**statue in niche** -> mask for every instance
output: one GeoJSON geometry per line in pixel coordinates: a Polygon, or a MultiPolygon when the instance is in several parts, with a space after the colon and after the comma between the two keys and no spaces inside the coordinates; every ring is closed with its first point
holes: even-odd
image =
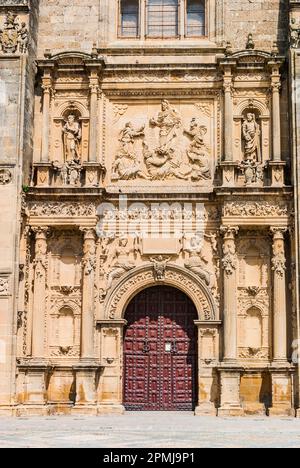
{"type": "Polygon", "coordinates": [[[247,186],[263,184],[264,176],[264,167],[262,163],[261,146],[260,142],[261,132],[259,124],[256,121],[255,113],[248,112],[245,120],[242,126],[242,135],[244,143],[244,160],[240,163],[240,168],[245,177],[245,185],[247,186]]]}
{"type": "Polygon", "coordinates": [[[211,172],[209,160],[209,153],[210,151],[208,147],[204,142],[203,138],[207,133],[207,128],[204,126],[200,126],[194,117],[191,122],[189,130],[184,130],[184,133],[188,135],[192,140],[187,152],[188,157],[191,163],[192,168],[191,177],[192,181],[207,180],[211,179],[211,172]]]}
{"type": "Polygon", "coordinates": [[[111,270],[107,278],[107,284],[106,289],[109,290],[112,285],[114,280],[119,278],[123,276],[123,274],[133,269],[135,266],[134,262],[129,259],[130,255],[133,251],[128,245],[128,239],[124,237],[120,237],[118,242],[118,246],[114,250],[111,255],[108,261],[108,264],[112,264],[111,270]]]}
{"type": "Polygon", "coordinates": [[[190,270],[194,273],[198,275],[207,285],[207,286],[211,286],[212,282],[212,277],[211,273],[207,269],[208,261],[203,253],[202,244],[202,240],[199,236],[195,236],[191,238],[189,247],[184,249],[189,255],[189,260],[185,263],[185,267],[190,270]]]}
{"type": "Polygon", "coordinates": [[[136,130],[131,122],[128,122],[125,126],[125,128],[121,131],[119,140],[120,144],[120,147],[115,160],[112,170],[112,180],[130,180],[135,179],[138,177],[145,179],[149,179],[149,176],[143,172],[138,161],[137,155],[134,147],[135,143],[135,139],[144,136],[145,125],[141,128],[136,130]]]}
{"type": "Polygon", "coordinates": [[[80,123],[76,120],[76,116],[71,113],[68,116],[62,130],[63,140],[64,164],[57,160],[53,162],[53,169],[58,172],[61,178],[63,185],[67,185],[76,186],[80,185],[80,178],[82,170],[80,146],[82,134],[80,123]]]}
{"type": "Polygon", "coordinates": [[[72,162],[79,162],[81,158],[80,149],[80,145],[82,133],[80,123],[76,120],[76,116],[73,114],[69,114],[66,122],[63,128],[64,157],[64,161],[67,163],[72,162]]]}
{"type": "Polygon", "coordinates": [[[242,126],[242,131],[244,143],[244,158],[246,161],[250,160],[255,161],[261,163],[261,155],[260,138],[261,134],[260,127],[256,120],[255,114],[248,112],[246,118],[242,126]]]}

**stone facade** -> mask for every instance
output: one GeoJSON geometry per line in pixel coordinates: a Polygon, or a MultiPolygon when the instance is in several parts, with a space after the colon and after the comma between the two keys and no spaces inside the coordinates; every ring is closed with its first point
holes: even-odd
{"type": "Polygon", "coordinates": [[[124,370],[123,345],[127,306],[136,295],[148,287],[166,285],[182,291],[191,299],[197,310],[198,350],[196,414],[241,415],[253,414],[290,415],[298,414],[299,376],[295,355],[299,333],[298,237],[298,100],[297,96],[300,2],[235,0],[205,0],[205,35],[189,38],[185,28],[187,1],[178,2],[179,22],[177,38],[151,39],[147,33],[146,1],[139,1],[139,37],[122,39],[119,28],[119,1],[104,0],[74,1],[0,1],[0,104],[1,108],[0,205],[2,216],[0,239],[0,413],[17,415],[67,413],[97,414],[124,411],[124,370]]]}

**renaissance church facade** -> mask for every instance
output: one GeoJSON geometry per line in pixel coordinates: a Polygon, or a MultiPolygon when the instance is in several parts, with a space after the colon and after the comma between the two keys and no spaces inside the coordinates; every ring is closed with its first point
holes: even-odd
{"type": "Polygon", "coordinates": [[[0,0],[0,415],[102,414],[129,411],[194,411],[196,415],[237,416],[245,415],[298,416],[300,379],[298,370],[299,310],[299,156],[300,2],[283,0],[105,0],[0,0]]]}

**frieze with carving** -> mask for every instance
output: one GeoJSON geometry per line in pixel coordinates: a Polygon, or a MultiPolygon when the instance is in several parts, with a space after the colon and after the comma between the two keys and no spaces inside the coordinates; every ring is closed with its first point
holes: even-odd
{"type": "Polygon", "coordinates": [[[51,202],[47,202],[43,203],[39,202],[40,203],[29,203],[29,210],[30,216],[37,217],[50,216],[69,216],[71,217],[76,216],[80,217],[85,216],[96,216],[96,208],[95,204],[91,203],[80,203],[78,202],[74,203],[60,202],[62,203],[51,202]]]}
{"type": "Polygon", "coordinates": [[[268,202],[252,202],[236,202],[229,203],[224,206],[223,212],[223,216],[242,216],[257,217],[276,216],[280,217],[289,216],[288,207],[286,204],[279,201],[277,204],[272,204],[268,202]]]}

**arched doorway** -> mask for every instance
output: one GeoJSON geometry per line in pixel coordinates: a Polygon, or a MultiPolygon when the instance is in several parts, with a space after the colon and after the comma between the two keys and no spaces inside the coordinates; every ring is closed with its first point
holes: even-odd
{"type": "Polygon", "coordinates": [[[124,379],[123,398],[126,411],[194,411],[197,401],[197,329],[193,322],[198,318],[197,311],[192,301],[182,292],[174,288],[166,286],[156,286],[144,290],[135,297],[126,309],[125,318],[128,323],[124,335],[124,379]]]}

